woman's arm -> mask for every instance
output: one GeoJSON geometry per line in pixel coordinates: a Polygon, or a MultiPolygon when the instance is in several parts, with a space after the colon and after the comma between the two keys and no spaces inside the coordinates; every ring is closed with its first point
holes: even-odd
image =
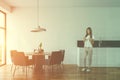
{"type": "Polygon", "coordinates": [[[89,39],[92,45],[94,45],[94,39],[91,38],[89,39]]]}
{"type": "Polygon", "coordinates": [[[84,36],[83,41],[84,43],[86,39],[86,38],[84,36]]]}

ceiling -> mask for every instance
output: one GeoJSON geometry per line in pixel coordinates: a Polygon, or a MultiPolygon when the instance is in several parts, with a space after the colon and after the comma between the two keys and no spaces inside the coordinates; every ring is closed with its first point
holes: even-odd
{"type": "MultiPolygon", "coordinates": [[[[98,6],[102,7],[106,6],[111,7],[109,6],[113,7],[111,6],[117,6],[118,7],[119,6],[120,8],[120,0],[39,0],[39,6],[44,7],[72,7],[87,6],[98,6]]],[[[1,0],[3,1],[9,5],[13,7],[36,7],[37,3],[37,0],[1,0]]]]}

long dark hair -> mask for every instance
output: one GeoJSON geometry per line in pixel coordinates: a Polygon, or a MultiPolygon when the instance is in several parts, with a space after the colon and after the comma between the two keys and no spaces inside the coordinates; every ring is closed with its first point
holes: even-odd
{"type": "Polygon", "coordinates": [[[88,31],[87,33],[88,29],[90,32],[90,38],[92,38],[92,31],[91,27],[89,27],[86,29],[86,33],[85,37],[89,36],[88,35],[88,31]]]}

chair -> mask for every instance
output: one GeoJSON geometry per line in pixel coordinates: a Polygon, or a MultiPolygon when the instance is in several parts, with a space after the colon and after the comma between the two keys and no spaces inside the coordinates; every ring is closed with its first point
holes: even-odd
{"type": "Polygon", "coordinates": [[[26,77],[27,75],[27,67],[31,65],[33,65],[33,61],[28,59],[28,56],[26,56],[25,57],[24,52],[16,52],[18,53],[14,53],[12,57],[14,65],[15,65],[15,70],[14,68],[13,77],[15,75],[16,67],[17,66],[22,66],[23,67],[24,66],[26,70],[26,77]]]}
{"type": "Polygon", "coordinates": [[[11,71],[12,73],[13,65],[13,57],[16,52],[17,54],[17,50],[11,50],[10,53],[12,65],[11,66],[11,71]]]}
{"type": "Polygon", "coordinates": [[[38,55],[34,55],[32,56],[34,64],[34,68],[35,72],[43,71],[42,70],[44,64],[45,66],[45,55],[44,55],[36,54],[38,55]]]}
{"type": "Polygon", "coordinates": [[[56,64],[58,70],[58,67],[60,67],[62,59],[62,56],[61,51],[53,51],[51,54],[50,59],[48,60],[46,60],[46,64],[51,66],[52,68],[52,73],[53,71],[53,65],[54,67],[56,64]]]}

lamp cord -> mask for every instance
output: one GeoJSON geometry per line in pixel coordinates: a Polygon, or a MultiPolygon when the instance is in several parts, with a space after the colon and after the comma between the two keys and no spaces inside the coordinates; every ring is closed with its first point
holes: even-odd
{"type": "Polygon", "coordinates": [[[37,25],[39,28],[39,0],[37,0],[37,25]]]}

